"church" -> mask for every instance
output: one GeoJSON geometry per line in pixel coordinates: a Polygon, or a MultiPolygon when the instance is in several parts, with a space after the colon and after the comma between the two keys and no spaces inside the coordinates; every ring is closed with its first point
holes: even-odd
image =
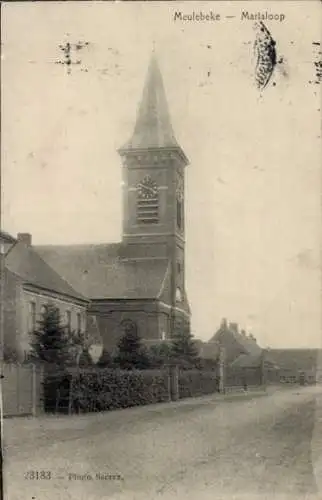
{"type": "Polygon", "coordinates": [[[105,350],[113,351],[119,338],[128,330],[135,329],[144,342],[153,343],[169,339],[177,330],[190,329],[190,310],[185,287],[185,169],[188,164],[188,159],[176,139],[172,126],[162,76],[154,53],[150,62],[132,137],[119,150],[123,174],[123,225],[122,242],[107,244],[65,245],[50,245],[33,247],[39,256],[79,294],[88,300],[87,318],[89,327],[98,329],[105,350]]]}

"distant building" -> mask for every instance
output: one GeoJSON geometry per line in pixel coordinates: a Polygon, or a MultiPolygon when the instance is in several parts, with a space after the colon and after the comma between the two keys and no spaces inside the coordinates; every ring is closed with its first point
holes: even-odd
{"type": "Polygon", "coordinates": [[[225,353],[225,359],[227,366],[233,363],[252,364],[259,362],[262,354],[262,348],[258,345],[254,336],[245,334],[247,333],[243,330],[239,331],[238,324],[236,323],[228,323],[224,318],[219,328],[207,344],[211,345],[216,345],[222,347],[225,353]]]}
{"type": "Polygon", "coordinates": [[[206,359],[218,360],[218,367],[221,374],[220,378],[222,382],[223,386],[256,386],[266,384],[265,374],[269,371],[274,370],[275,381],[278,380],[277,366],[270,361],[266,359],[264,350],[258,345],[255,336],[248,334],[243,330],[239,330],[238,323],[229,323],[224,318],[218,330],[208,342],[202,343],[199,350],[200,356],[206,359]]]}
{"type": "Polygon", "coordinates": [[[265,358],[272,363],[278,366],[279,380],[284,383],[297,383],[301,381],[301,379],[307,383],[314,383],[317,381],[322,381],[322,349],[314,348],[291,348],[279,349],[271,348],[266,350],[265,358]]]}
{"type": "Polygon", "coordinates": [[[313,383],[317,380],[322,381],[322,349],[307,349],[293,348],[278,349],[270,348],[264,349],[259,346],[254,336],[248,334],[243,330],[239,330],[237,323],[229,323],[224,319],[221,324],[219,329],[210,340],[201,346],[200,351],[204,357],[211,357],[215,359],[218,355],[219,347],[223,347],[225,354],[225,364],[227,373],[259,370],[267,382],[276,383],[299,383],[302,379],[307,383],[313,383]]]}

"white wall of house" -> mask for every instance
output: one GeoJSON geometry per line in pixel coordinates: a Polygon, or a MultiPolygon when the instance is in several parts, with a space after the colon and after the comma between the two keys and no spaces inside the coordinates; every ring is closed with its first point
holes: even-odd
{"type": "Polygon", "coordinates": [[[32,332],[37,325],[42,316],[43,309],[49,302],[55,305],[59,310],[62,324],[67,326],[70,320],[70,328],[75,331],[79,330],[83,332],[86,330],[86,305],[81,305],[76,302],[70,301],[63,298],[58,298],[54,296],[40,292],[32,292],[22,288],[21,299],[21,315],[20,320],[21,330],[20,345],[24,354],[30,351],[30,332],[32,332]]]}

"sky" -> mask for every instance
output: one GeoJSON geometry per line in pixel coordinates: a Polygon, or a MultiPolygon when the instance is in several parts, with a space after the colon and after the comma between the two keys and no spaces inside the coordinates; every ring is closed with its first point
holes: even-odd
{"type": "Polygon", "coordinates": [[[186,173],[186,288],[191,305],[193,334],[205,340],[211,337],[224,317],[253,333],[262,347],[315,347],[321,345],[321,155],[320,110],[321,86],[314,84],[314,42],[320,39],[321,2],[223,2],[214,2],[106,3],[43,2],[2,4],[2,214],[1,227],[10,233],[27,232],[32,234],[34,244],[55,244],[111,242],[121,240],[121,161],[116,151],[131,135],[152,48],[156,51],[163,78],[176,137],[191,162],[186,173]],[[275,41],[279,60],[269,85],[260,93],[254,82],[254,22],[240,19],[242,11],[265,12],[284,14],[285,21],[264,21],[275,41]],[[174,11],[219,13],[222,20],[213,22],[174,22],[174,11]],[[80,51],[72,50],[72,61],[81,60],[68,74],[59,46],[67,42],[89,42],[80,51]]]}

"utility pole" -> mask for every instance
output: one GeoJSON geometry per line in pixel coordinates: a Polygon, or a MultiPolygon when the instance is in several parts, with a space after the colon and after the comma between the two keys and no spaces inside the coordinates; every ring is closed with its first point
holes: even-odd
{"type": "Polygon", "coordinates": [[[3,394],[3,387],[2,383],[4,376],[3,372],[4,354],[4,335],[3,314],[3,310],[2,306],[4,303],[4,282],[3,278],[4,270],[4,255],[2,254],[2,250],[0,247],[0,313],[0,499],[4,498],[3,470],[4,461],[3,458],[3,394]]]}

